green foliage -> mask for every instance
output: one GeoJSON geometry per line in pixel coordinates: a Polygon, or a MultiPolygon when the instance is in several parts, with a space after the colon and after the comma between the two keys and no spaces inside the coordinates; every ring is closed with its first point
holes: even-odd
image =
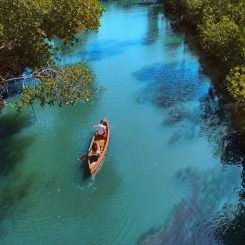
{"type": "MultiPolygon", "coordinates": [[[[224,79],[231,69],[231,72],[227,78],[230,82],[235,67],[244,67],[245,63],[245,0],[166,0],[165,3],[167,6],[166,10],[174,14],[176,19],[179,20],[181,15],[181,21],[176,22],[183,22],[195,29],[200,39],[200,46],[208,56],[223,66],[224,79]]],[[[241,100],[243,97],[243,89],[238,89],[239,85],[238,83],[236,89],[235,90],[235,85],[231,85],[228,89],[234,98],[241,100]],[[241,97],[236,92],[234,95],[234,91],[241,91],[241,97]]],[[[235,79],[233,82],[237,83],[241,82],[243,80],[235,79]]]]}
{"type": "Polygon", "coordinates": [[[62,39],[66,42],[69,42],[72,35],[76,33],[80,32],[85,29],[97,30],[99,26],[99,19],[101,15],[102,10],[99,4],[98,0],[62,0],[50,0],[43,3],[42,9],[48,9],[48,11],[44,13],[43,19],[41,27],[45,32],[47,37],[50,38],[57,36],[62,39]]]}
{"type": "MultiPolygon", "coordinates": [[[[48,41],[56,37],[60,38],[65,44],[70,44],[76,34],[86,30],[97,30],[99,26],[99,20],[103,11],[98,0],[6,0],[0,0],[0,64],[1,62],[0,73],[1,77],[0,83],[12,78],[20,75],[26,67],[30,67],[36,70],[46,66],[52,55],[57,52],[56,48],[50,45],[48,41]]],[[[92,78],[91,71],[84,65],[80,65],[74,66],[60,67],[52,65],[52,71],[49,77],[39,78],[39,86],[35,87],[26,87],[23,95],[23,99],[16,105],[20,108],[36,99],[40,100],[42,106],[46,103],[51,104],[55,101],[60,105],[68,103],[68,101],[76,101],[79,97],[84,98],[89,94],[87,87],[92,78]]]]}
{"type": "Polygon", "coordinates": [[[199,23],[201,19],[200,20],[200,16],[202,16],[202,12],[204,4],[205,4],[205,0],[185,0],[185,4],[184,5],[186,9],[185,16],[185,20],[190,24],[196,27],[199,23]]]}
{"type": "Polygon", "coordinates": [[[242,0],[206,0],[206,3],[204,4],[203,11],[203,16],[211,16],[215,19],[215,23],[221,20],[223,16],[227,16],[228,17],[240,26],[243,22],[244,24],[245,12],[245,2],[242,0]]]}
{"type": "Polygon", "coordinates": [[[165,0],[164,3],[164,8],[168,14],[169,13],[174,14],[177,18],[181,16],[186,11],[183,11],[184,5],[185,7],[184,2],[184,0],[178,0],[180,1],[174,0],[165,0]]]}
{"type": "Polygon", "coordinates": [[[86,29],[97,30],[99,26],[99,20],[102,10],[99,4],[98,0],[25,0],[0,0],[0,39],[1,37],[0,43],[6,47],[0,51],[12,56],[15,56],[15,61],[12,57],[7,65],[26,67],[31,67],[45,64],[49,56],[47,42],[44,42],[44,38],[49,39],[56,37],[60,38],[67,43],[71,41],[73,35],[86,29]]]}
{"type": "Polygon", "coordinates": [[[229,73],[226,78],[226,82],[228,89],[228,90],[235,100],[239,101],[240,102],[244,102],[245,100],[245,66],[240,66],[232,69],[229,73]]]}
{"type": "Polygon", "coordinates": [[[234,66],[239,64],[243,59],[243,54],[242,50],[243,46],[243,41],[241,36],[239,27],[233,20],[226,16],[223,16],[219,22],[215,23],[215,20],[211,17],[206,17],[204,23],[200,28],[200,32],[201,42],[202,48],[208,53],[220,60],[228,69],[234,66]]]}
{"type": "MultiPolygon", "coordinates": [[[[57,65],[53,63],[42,71],[37,71],[32,73],[31,79],[36,79],[38,83],[38,86],[31,86],[25,85],[22,99],[16,103],[16,109],[21,110],[25,106],[32,103],[35,99],[36,100],[40,101],[40,105],[43,106],[46,104],[53,105],[56,103],[60,106],[67,104],[74,104],[78,100],[87,100],[91,97],[93,93],[93,89],[91,85],[91,82],[94,78],[90,69],[84,64],[79,63],[75,65],[71,66],[68,65],[63,67],[57,65]]],[[[30,78],[27,78],[26,84],[30,78]]]]}

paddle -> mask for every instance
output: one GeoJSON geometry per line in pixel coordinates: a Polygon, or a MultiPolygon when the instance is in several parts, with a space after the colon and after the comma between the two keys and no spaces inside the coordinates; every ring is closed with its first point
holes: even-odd
{"type": "Polygon", "coordinates": [[[87,153],[83,154],[80,158],[81,161],[86,159],[87,154],[88,156],[88,151],[87,153]]]}

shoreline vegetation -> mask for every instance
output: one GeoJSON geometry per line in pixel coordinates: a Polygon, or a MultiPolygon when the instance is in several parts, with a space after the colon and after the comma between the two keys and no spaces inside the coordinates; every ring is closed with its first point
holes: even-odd
{"type": "Polygon", "coordinates": [[[39,0],[35,1],[23,0],[1,0],[0,17],[0,89],[1,103],[0,112],[3,105],[3,98],[8,98],[8,88],[7,84],[10,82],[16,82],[22,87],[20,99],[14,103],[7,103],[18,111],[27,105],[31,105],[34,101],[38,101],[41,106],[58,104],[56,105],[61,106],[67,104],[73,104],[79,100],[86,100],[90,98],[94,92],[93,83],[94,77],[89,67],[83,63],[79,63],[75,65],[60,65],[60,56],[63,50],[58,49],[51,41],[55,38],[59,38],[64,45],[73,45],[76,40],[76,34],[89,30],[97,31],[100,25],[100,20],[103,10],[99,0],[79,0],[75,1],[57,0],[39,0]]]}
{"type": "Polygon", "coordinates": [[[178,28],[185,27],[191,32],[196,41],[198,48],[207,59],[211,61],[211,66],[215,65],[218,69],[218,82],[224,88],[231,99],[236,102],[241,103],[245,102],[245,2],[242,0],[164,0],[165,14],[171,19],[173,26],[178,28]]]}
{"type": "MultiPolygon", "coordinates": [[[[220,142],[224,152],[232,152],[237,156],[225,161],[229,164],[241,164],[245,167],[245,131],[244,127],[245,121],[245,110],[244,106],[245,100],[245,4],[244,0],[164,0],[164,14],[171,22],[174,29],[183,31],[187,34],[187,40],[191,48],[197,52],[202,66],[211,78],[214,86],[211,92],[213,94],[217,94],[219,98],[219,106],[227,111],[232,127],[232,131],[224,137],[223,142],[220,142]],[[223,143],[228,140],[229,143],[223,143]]],[[[245,170],[243,174],[245,177],[245,170]]]]}
{"type": "MultiPolygon", "coordinates": [[[[58,50],[50,41],[53,37],[58,37],[66,44],[71,45],[75,40],[75,34],[82,31],[91,30],[98,30],[99,22],[103,9],[98,0],[90,0],[85,4],[81,1],[65,3],[65,1],[48,0],[34,1],[31,5],[25,0],[11,2],[3,0],[3,6],[0,11],[0,59],[1,63],[0,74],[0,94],[6,98],[6,82],[16,80],[23,84],[23,98],[14,105],[18,110],[38,99],[41,105],[57,103],[59,105],[72,104],[79,99],[87,99],[94,93],[90,85],[94,78],[91,71],[83,64],[78,65],[75,72],[73,67],[69,66],[64,67],[64,71],[73,74],[83,70],[86,75],[78,77],[75,74],[73,86],[68,85],[67,77],[59,76],[59,80],[52,74],[57,74],[59,59],[62,50],[58,50]],[[40,86],[28,86],[34,78],[40,86]],[[68,7],[70,11],[61,22],[59,17],[65,14],[68,7]],[[73,94],[73,98],[69,101],[68,94],[73,94]],[[74,86],[78,92],[74,94],[74,86]]],[[[194,35],[200,49],[203,53],[219,71],[219,82],[234,101],[241,103],[245,102],[245,2],[240,0],[162,0],[164,4],[165,12],[172,21],[174,26],[186,26],[194,35]]],[[[127,2],[149,4],[159,3],[159,0],[136,0],[127,2]]]]}
{"type": "MultiPolygon", "coordinates": [[[[220,90],[222,90],[220,104],[228,110],[232,126],[234,131],[225,135],[224,142],[220,142],[221,146],[226,145],[223,150],[224,155],[228,155],[221,161],[227,164],[242,164],[243,168],[241,175],[241,188],[239,192],[239,203],[226,209],[225,205],[222,212],[213,217],[209,224],[213,229],[207,229],[204,227],[206,243],[211,243],[213,239],[219,242],[227,244],[242,244],[244,239],[245,215],[245,207],[244,202],[245,192],[244,188],[245,178],[245,132],[244,128],[245,118],[244,101],[245,103],[245,4],[244,0],[162,0],[164,3],[164,14],[169,19],[176,30],[180,30],[190,34],[187,38],[191,47],[197,50],[199,56],[204,63],[205,69],[214,80],[214,85],[220,90]]],[[[161,228],[150,230],[139,239],[138,244],[145,244],[160,243],[164,240],[172,239],[173,237],[171,231],[175,229],[181,217],[178,215],[177,220],[171,217],[161,228]],[[172,224],[173,228],[169,228],[172,224]]],[[[184,216],[190,207],[180,204],[179,210],[183,209],[184,216]]],[[[183,219],[186,223],[190,217],[189,215],[183,219]]],[[[200,233],[199,222],[197,225],[200,233]]],[[[183,239],[189,239],[185,235],[183,239]]],[[[195,220],[191,220],[192,225],[195,220]]],[[[196,226],[194,224],[193,232],[196,226]]],[[[182,225],[179,229],[183,229],[182,225]]],[[[179,237],[173,238],[178,239],[179,237]]]]}

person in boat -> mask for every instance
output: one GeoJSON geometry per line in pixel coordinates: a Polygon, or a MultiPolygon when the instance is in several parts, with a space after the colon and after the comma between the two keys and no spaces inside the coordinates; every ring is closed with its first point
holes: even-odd
{"type": "Polygon", "coordinates": [[[100,124],[97,125],[96,137],[97,136],[99,138],[106,139],[107,137],[106,133],[107,129],[107,125],[105,121],[103,119],[102,121],[101,119],[100,124]]]}
{"type": "Polygon", "coordinates": [[[91,149],[90,153],[89,151],[89,155],[90,159],[94,162],[97,161],[100,156],[101,152],[100,154],[100,149],[97,142],[93,142],[91,149]]]}

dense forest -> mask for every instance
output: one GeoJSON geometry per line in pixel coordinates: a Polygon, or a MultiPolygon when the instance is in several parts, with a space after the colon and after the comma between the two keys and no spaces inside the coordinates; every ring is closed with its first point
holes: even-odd
{"type": "MultiPolygon", "coordinates": [[[[19,79],[23,84],[24,91],[22,99],[14,105],[19,109],[35,100],[39,100],[41,105],[57,103],[59,105],[73,103],[78,99],[88,99],[92,93],[91,83],[93,76],[89,68],[84,63],[76,66],[68,66],[60,68],[57,63],[60,51],[49,41],[58,36],[66,44],[72,44],[75,39],[75,34],[85,30],[98,30],[102,9],[98,0],[82,1],[63,1],[49,0],[35,1],[21,0],[7,1],[1,0],[0,17],[0,59],[1,63],[0,74],[0,94],[4,95],[6,82],[19,79]],[[28,86],[31,79],[35,79],[41,86],[28,86]]],[[[245,4],[243,0],[164,0],[166,12],[174,15],[174,23],[186,25],[197,33],[200,46],[204,53],[218,64],[222,71],[222,79],[231,97],[239,102],[245,101],[245,4]]]]}
{"type": "MultiPolygon", "coordinates": [[[[60,106],[64,104],[73,103],[79,99],[86,99],[90,97],[92,93],[91,81],[93,81],[93,74],[86,64],[59,66],[59,56],[62,51],[57,49],[52,43],[52,38],[60,38],[63,43],[71,45],[76,39],[75,34],[88,30],[97,30],[100,24],[99,21],[102,13],[102,9],[98,0],[79,1],[75,0],[66,1],[64,0],[37,0],[33,1],[25,0],[0,0],[0,61],[1,65],[0,72],[0,92],[1,98],[6,96],[6,83],[13,81],[17,81],[23,85],[23,97],[13,105],[19,110],[26,105],[30,104],[35,100],[39,101],[41,105],[57,103],[60,106]],[[33,81],[40,86],[31,86],[33,81]]],[[[1,99],[1,106],[3,106],[3,100],[1,99]]]]}
{"type": "Polygon", "coordinates": [[[221,80],[223,80],[226,88],[229,93],[235,101],[241,102],[245,102],[245,4],[244,0],[164,0],[166,12],[172,14],[175,24],[179,25],[180,24],[188,27],[198,35],[198,42],[205,55],[214,61],[217,66],[221,67],[222,75],[221,80]]]}

